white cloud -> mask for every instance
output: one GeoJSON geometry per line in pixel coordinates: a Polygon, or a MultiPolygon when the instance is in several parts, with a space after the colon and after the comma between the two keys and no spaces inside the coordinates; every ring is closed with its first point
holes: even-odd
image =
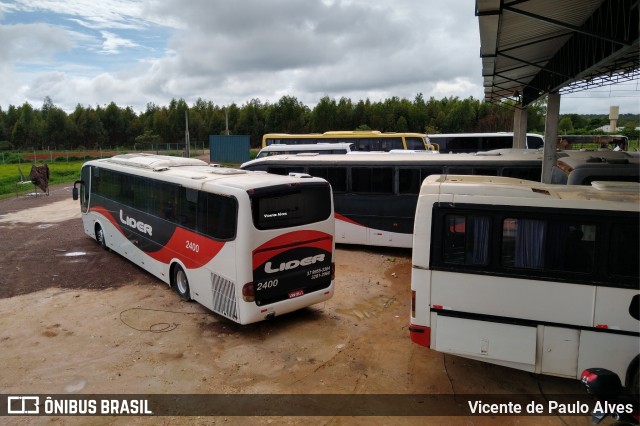
{"type": "Polygon", "coordinates": [[[116,34],[108,31],[101,31],[102,36],[104,40],[102,47],[102,52],[109,54],[115,54],[119,53],[121,47],[135,47],[140,46],[131,40],[125,39],[120,37],[116,34]]]}
{"type": "Polygon", "coordinates": [[[0,63],[9,64],[13,64],[24,62],[42,63],[50,59],[56,52],[69,50],[73,44],[66,31],[58,27],[42,23],[36,24],[0,25],[0,58],[0,63]]]}
{"type": "MultiPolygon", "coordinates": [[[[0,3],[0,71],[4,72],[0,86],[0,106],[29,102],[40,104],[45,96],[50,96],[56,104],[70,111],[79,103],[86,105],[107,104],[112,101],[142,111],[150,101],[164,106],[173,98],[182,98],[191,103],[200,98],[222,105],[234,102],[241,104],[253,98],[275,103],[282,95],[290,95],[311,106],[323,96],[378,100],[393,96],[412,98],[420,92],[427,98],[483,96],[478,23],[473,2],[458,0],[443,2],[422,2],[415,0],[322,0],[310,1],[276,0],[245,0],[237,2],[222,0],[104,0],[97,3],[93,0],[17,0],[11,3],[0,3]]],[[[562,112],[601,107],[596,102],[574,101],[563,96],[562,112]]]]}

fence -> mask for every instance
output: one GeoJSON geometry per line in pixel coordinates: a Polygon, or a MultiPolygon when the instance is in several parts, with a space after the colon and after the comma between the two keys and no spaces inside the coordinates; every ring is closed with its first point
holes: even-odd
{"type": "MultiPolygon", "coordinates": [[[[131,148],[125,147],[101,147],[94,149],[56,150],[39,150],[33,149],[29,151],[8,151],[0,152],[0,164],[15,164],[45,162],[75,161],[110,157],[115,155],[136,152],[152,153],[161,155],[184,156],[185,150],[184,144],[173,143],[169,144],[164,143],[162,144],[139,145],[131,148]]],[[[208,151],[208,145],[204,142],[195,142],[190,144],[190,152],[191,156],[207,155],[208,151]]]]}

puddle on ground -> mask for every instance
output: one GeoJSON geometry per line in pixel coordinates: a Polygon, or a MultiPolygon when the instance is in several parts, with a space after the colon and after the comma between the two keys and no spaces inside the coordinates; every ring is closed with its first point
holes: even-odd
{"type": "Polygon", "coordinates": [[[84,256],[88,253],[80,251],[79,251],[77,252],[71,252],[63,254],[62,256],[69,257],[73,257],[84,256]]]}

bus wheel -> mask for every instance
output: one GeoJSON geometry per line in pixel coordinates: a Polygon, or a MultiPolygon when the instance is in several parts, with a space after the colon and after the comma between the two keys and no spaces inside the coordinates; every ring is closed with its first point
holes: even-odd
{"type": "Polygon", "coordinates": [[[184,271],[181,266],[175,264],[173,276],[173,281],[176,291],[182,300],[187,301],[191,300],[190,295],[190,291],[187,277],[184,271]]]}
{"type": "Polygon", "coordinates": [[[100,225],[96,225],[95,233],[96,237],[96,240],[101,247],[106,250],[107,250],[107,246],[104,232],[100,225]]]}

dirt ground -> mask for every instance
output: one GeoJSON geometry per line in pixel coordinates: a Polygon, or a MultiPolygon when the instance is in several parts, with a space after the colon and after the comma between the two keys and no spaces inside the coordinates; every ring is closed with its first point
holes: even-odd
{"type": "MultiPolygon", "coordinates": [[[[70,186],[52,187],[50,196],[12,198],[0,201],[0,352],[1,356],[0,385],[4,394],[118,394],[122,393],[189,394],[504,394],[582,394],[579,382],[534,375],[435,352],[413,344],[409,339],[408,320],[410,305],[410,251],[344,246],[336,248],[336,295],[327,302],[266,322],[245,326],[237,325],[192,302],[183,302],[168,286],[112,252],[104,251],[83,232],[78,203],[71,200],[70,186]]],[[[277,424],[472,424],[567,425],[590,424],[590,416],[536,417],[470,417],[461,409],[458,417],[212,417],[189,418],[75,417],[3,418],[2,424],[277,424]]]]}

